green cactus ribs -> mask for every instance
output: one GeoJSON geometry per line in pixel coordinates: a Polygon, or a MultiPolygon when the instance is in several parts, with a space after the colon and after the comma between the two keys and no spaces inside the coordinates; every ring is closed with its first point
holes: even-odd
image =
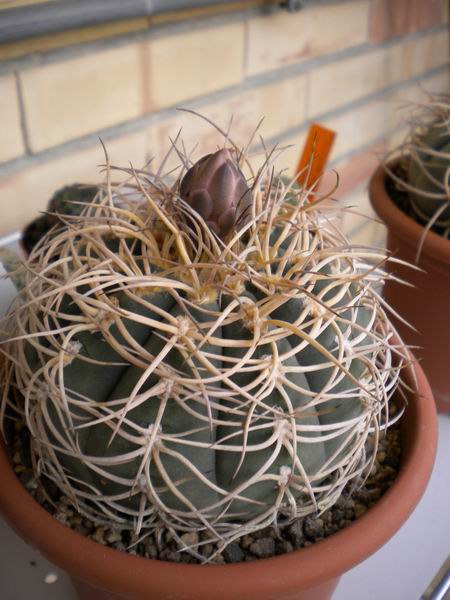
{"type": "Polygon", "coordinates": [[[133,201],[113,187],[100,186],[93,209],[51,233],[51,242],[40,246],[31,255],[24,289],[9,318],[13,333],[5,346],[3,409],[12,408],[24,418],[31,433],[34,462],[59,487],[79,512],[100,523],[112,523],[141,533],[162,525],[183,531],[202,530],[225,544],[245,533],[331,507],[349,481],[355,481],[370,467],[372,456],[366,453],[367,436],[387,428],[390,398],[398,382],[406,351],[391,346],[392,328],[373,288],[382,278],[383,251],[352,248],[330,224],[331,214],[319,212],[301,191],[274,174],[270,161],[257,174],[244,153],[238,166],[231,151],[223,149],[199,159],[173,185],[155,173],[133,172],[133,201]]]}
{"type": "Polygon", "coordinates": [[[78,184],[73,184],[59,189],[48,202],[47,212],[39,216],[28,225],[23,232],[22,241],[25,251],[29,254],[35,246],[53,227],[62,224],[58,215],[65,216],[79,216],[89,203],[93,201],[98,191],[98,187],[78,184]]]}

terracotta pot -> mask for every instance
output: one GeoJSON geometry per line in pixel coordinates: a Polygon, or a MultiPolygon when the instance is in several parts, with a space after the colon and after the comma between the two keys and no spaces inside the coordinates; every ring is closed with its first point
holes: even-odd
{"type": "MultiPolygon", "coordinates": [[[[420,361],[430,382],[438,408],[441,412],[450,412],[450,376],[448,350],[450,335],[450,241],[430,231],[425,238],[418,265],[424,271],[419,271],[403,265],[388,263],[387,270],[414,285],[414,289],[391,280],[387,282],[384,289],[384,296],[387,301],[403,318],[414,326],[417,331],[412,330],[397,319],[393,319],[401,337],[406,343],[416,347],[414,353],[420,361]]],[[[375,211],[384,222],[388,231],[387,248],[395,257],[414,264],[424,228],[401,211],[388,196],[385,186],[386,173],[381,166],[372,177],[369,188],[370,199],[375,211]]]]}
{"type": "Polygon", "coordinates": [[[69,573],[82,600],[223,600],[326,600],[330,598],[342,574],[362,561],[388,541],[408,518],[424,492],[432,470],[437,442],[437,423],[435,406],[430,387],[420,366],[416,364],[404,370],[404,381],[414,389],[414,369],[418,384],[418,393],[409,392],[407,409],[402,421],[402,459],[400,471],[394,483],[377,504],[355,522],[330,537],[311,546],[282,556],[246,563],[212,566],[177,564],[135,557],[101,545],[64,526],[50,515],[28,494],[14,474],[4,444],[0,449],[0,510],[12,526],[25,540],[38,549],[52,562],[69,573]]]}

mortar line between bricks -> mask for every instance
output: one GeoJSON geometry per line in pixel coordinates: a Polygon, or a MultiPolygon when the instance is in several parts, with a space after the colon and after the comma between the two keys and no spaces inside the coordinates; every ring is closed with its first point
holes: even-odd
{"type": "Polygon", "coordinates": [[[281,11],[280,8],[263,5],[259,7],[251,7],[233,12],[217,15],[198,16],[175,22],[151,25],[147,28],[106,37],[90,41],[72,44],[62,47],[41,51],[35,51],[33,54],[4,60],[0,65],[0,75],[17,69],[24,70],[64,61],[73,58],[120,47],[130,44],[144,42],[154,39],[223,26],[234,23],[244,21],[253,16],[262,16],[281,11]]]}
{"type": "MultiPolygon", "coordinates": [[[[32,56],[24,56],[7,59],[0,66],[0,74],[8,73],[15,69],[24,69],[33,68],[94,52],[98,52],[132,43],[138,43],[149,39],[175,35],[197,30],[217,27],[240,21],[248,21],[251,17],[269,16],[280,13],[285,10],[275,3],[271,4],[266,4],[261,0],[261,5],[238,9],[234,11],[227,11],[223,13],[191,17],[183,20],[153,25],[148,28],[105,37],[99,39],[47,50],[34,52],[32,56]]],[[[315,6],[358,2],[361,0],[303,0],[305,9],[315,6]]],[[[426,31],[433,31],[432,27],[426,31]]]]}
{"type": "MultiPolygon", "coordinates": [[[[345,202],[352,199],[351,198],[353,195],[358,194],[366,190],[367,188],[367,180],[365,180],[358,183],[358,184],[353,187],[349,189],[349,192],[347,196],[346,194],[345,202]]],[[[382,141],[380,138],[378,142],[382,141]]]]}
{"type": "Polygon", "coordinates": [[[379,225],[385,225],[378,217],[369,215],[361,215],[363,220],[360,224],[353,228],[344,235],[349,238],[359,233],[369,226],[374,224],[379,225]]]}
{"type": "MultiPolygon", "coordinates": [[[[268,144],[282,141],[289,138],[293,135],[300,134],[307,130],[310,125],[315,122],[322,122],[342,115],[351,110],[360,108],[372,102],[385,99],[389,97],[394,92],[410,86],[411,84],[423,82],[441,73],[445,72],[448,68],[448,63],[406,80],[397,82],[387,87],[368,95],[364,96],[330,111],[325,112],[305,120],[299,125],[266,140],[268,144]]],[[[334,159],[330,165],[340,162],[348,156],[355,154],[355,150],[351,150],[334,159]]],[[[395,131],[401,128],[401,124],[399,126],[391,131],[395,131]]],[[[371,145],[376,142],[372,141],[368,144],[371,145]]],[[[360,146],[357,151],[364,147],[360,146]]],[[[381,137],[385,137],[384,133],[381,137]]]]}
{"type": "Polygon", "coordinates": [[[245,82],[247,69],[249,62],[249,34],[248,21],[245,21],[243,25],[243,48],[242,67],[242,71],[243,77],[241,85],[245,82]]]}
{"type": "Polygon", "coordinates": [[[26,116],[22,86],[19,73],[14,73],[16,85],[18,99],[19,113],[20,123],[20,127],[23,138],[24,145],[26,152],[26,154],[31,155],[31,148],[27,126],[26,120],[26,116]]]}
{"type": "MultiPolygon", "coordinates": [[[[0,75],[8,73],[14,70],[26,70],[83,56],[93,52],[99,52],[131,44],[167,36],[174,36],[178,34],[222,26],[233,23],[247,21],[253,16],[261,16],[274,14],[283,10],[274,6],[268,6],[245,8],[230,14],[197,17],[178,22],[151,26],[146,29],[67,46],[62,48],[51,49],[41,53],[35,52],[30,56],[18,57],[3,61],[0,65],[0,75]]],[[[249,81],[262,79],[275,80],[303,70],[331,63],[341,59],[357,55],[361,52],[374,52],[380,49],[392,47],[398,43],[413,41],[448,29],[447,23],[410,33],[376,44],[368,42],[312,58],[306,58],[294,64],[247,77],[249,81]]]]}
{"type": "Polygon", "coordinates": [[[327,167],[329,169],[333,169],[341,163],[348,162],[352,158],[368,150],[374,146],[379,144],[384,141],[386,141],[387,133],[394,134],[402,130],[402,125],[398,125],[390,129],[389,132],[385,132],[356,148],[348,151],[339,156],[331,161],[330,162],[327,167]]]}
{"type": "MultiPolygon", "coordinates": [[[[105,142],[116,139],[127,134],[131,134],[150,127],[179,114],[176,107],[171,107],[156,113],[137,118],[115,126],[98,131],[35,154],[26,155],[0,165],[0,177],[6,176],[28,168],[49,162],[53,159],[59,158],[95,146],[100,138],[105,142]]],[[[300,124],[265,140],[266,145],[280,143],[296,134],[302,134],[312,122],[323,121],[340,116],[350,110],[357,109],[371,102],[388,97],[391,93],[415,83],[424,82],[428,79],[446,71],[449,66],[443,65],[405,81],[401,81],[332,110],[305,120],[300,124]]],[[[192,108],[197,110],[215,103],[223,98],[222,92],[198,98],[184,103],[184,107],[192,108]]],[[[334,159],[340,162],[348,156],[349,157],[362,147],[357,148],[334,159]]],[[[236,91],[236,86],[233,86],[232,90],[236,91]]],[[[256,150],[261,146],[255,145],[256,150]]],[[[372,140],[370,145],[376,142],[372,140]]]]}
{"type": "Polygon", "coordinates": [[[447,27],[439,26],[438,27],[407,35],[400,38],[380,44],[374,45],[370,43],[364,43],[309,59],[304,59],[300,62],[260,74],[248,76],[245,80],[245,85],[249,89],[266,84],[287,79],[293,76],[313,71],[318,68],[338,63],[345,60],[353,58],[364,58],[376,53],[381,50],[389,48],[401,43],[418,40],[443,31],[447,31],[447,27]]]}

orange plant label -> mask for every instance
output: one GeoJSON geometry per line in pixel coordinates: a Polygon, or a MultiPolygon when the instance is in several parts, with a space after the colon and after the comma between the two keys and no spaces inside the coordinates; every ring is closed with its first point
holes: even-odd
{"type": "Polygon", "coordinates": [[[297,167],[297,174],[298,172],[297,182],[301,185],[307,188],[314,186],[322,174],[327,163],[336,134],[335,132],[318,124],[311,124],[305,145],[297,167]]]}

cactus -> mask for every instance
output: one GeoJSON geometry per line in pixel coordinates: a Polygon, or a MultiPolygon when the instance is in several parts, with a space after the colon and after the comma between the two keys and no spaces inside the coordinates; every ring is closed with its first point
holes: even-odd
{"type": "Polygon", "coordinates": [[[67,217],[74,216],[79,216],[82,212],[85,205],[93,201],[98,191],[98,187],[77,184],[73,184],[64,187],[56,191],[48,203],[47,212],[34,219],[25,229],[23,235],[23,245],[27,253],[30,253],[34,247],[48,232],[54,226],[61,224],[60,215],[67,217]]]}
{"type": "Polygon", "coordinates": [[[419,106],[410,121],[410,128],[406,140],[395,152],[400,152],[406,170],[406,182],[400,178],[388,168],[389,175],[397,182],[400,188],[408,193],[410,206],[414,217],[428,229],[432,229],[448,237],[450,225],[450,105],[447,96],[442,97],[432,97],[429,102],[419,106]]]}
{"type": "Polygon", "coordinates": [[[450,105],[447,109],[446,118],[436,122],[427,128],[423,134],[417,136],[414,141],[416,148],[411,152],[409,164],[408,177],[409,184],[414,188],[409,194],[413,208],[420,218],[427,222],[434,218],[437,225],[448,227],[450,222],[450,105]]]}
{"type": "Polygon", "coordinates": [[[383,430],[388,424],[388,402],[397,384],[405,352],[392,346],[392,329],[373,286],[382,279],[382,251],[353,248],[302,190],[274,176],[268,163],[248,186],[240,170],[252,166],[234,148],[208,155],[189,168],[177,186],[168,186],[157,175],[134,173],[137,200],[131,201],[105,186],[81,218],[47,236],[30,257],[26,286],[9,319],[15,331],[4,347],[2,416],[17,410],[31,431],[34,461],[82,513],[99,522],[114,522],[138,532],[164,525],[180,530],[203,530],[226,543],[244,533],[326,509],[336,501],[345,485],[364,474],[373,458],[364,445],[370,432],[383,430]]]}

